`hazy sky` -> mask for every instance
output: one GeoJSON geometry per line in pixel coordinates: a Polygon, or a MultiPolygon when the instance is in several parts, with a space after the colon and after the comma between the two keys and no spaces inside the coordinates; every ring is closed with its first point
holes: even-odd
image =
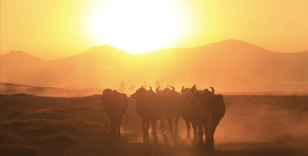
{"type": "Polygon", "coordinates": [[[132,53],[174,47],[193,47],[228,39],[237,39],[252,43],[272,51],[283,52],[292,52],[308,50],[308,0],[193,0],[154,0],[150,1],[142,0],[48,0],[1,0],[1,37],[0,48],[2,54],[15,50],[20,50],[45,59],[53,59],[80,53],[94,46],[109,44],[132,53]]]}

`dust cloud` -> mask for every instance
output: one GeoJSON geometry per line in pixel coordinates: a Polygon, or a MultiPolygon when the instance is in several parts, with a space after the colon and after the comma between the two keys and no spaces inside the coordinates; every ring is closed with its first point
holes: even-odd
{"type": "Polygon", "coordinates": [[[218,126],[215,134],[216,144],[239,143],[258,143],[265,146],[269,143],[278,147],[303,147],[307,147],[308,131],[308,114],[307,97],[295,96],[225,96],[226,109],[226,113],[220,124],[218,126]]]}
{"type": "MultiPolygon", "coordinates": [[[[226,95],[224,98],[226,106],[226,113],[218,126],[214,137],[215,139],[215,148],[221,150],[228,150],[254,148],[266,148],[270,147],[275,148],[307,148],[308,144],[308,104],[307,106],[308,97],[304,96],[269,96],[235,95],[226,95]]],[[[127,142],[142,143],[141,120],[134,120],[124,117],[123,123],[126,127],[123,131],[127,137],[127,142]]],[[[166,135],[165,136],[161,130],[160,124],[158,121],[157,130],[158,144],[166,144],[166,139],[168,144],[169,145],[176,146],[177,144],[173,141],[169,131],[167,121],[164,122],[166,135]]],[[[186,141],[186,126],[184,120],[180,118],[179,125],[179,138],[177,141],[188,146],[192,145],[191,141],[186,141]]],[[[191,136],[193,139],[193,131],[191,130],[191,136]]],[[[134,103],[129,106],[134,108],[134,103]]]]}

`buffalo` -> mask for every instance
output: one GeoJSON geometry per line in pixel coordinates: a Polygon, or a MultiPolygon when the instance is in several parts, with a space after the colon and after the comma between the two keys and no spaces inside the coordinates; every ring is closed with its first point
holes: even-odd
{"type": "Polygon", "coordinates": [[[121,123],[123,116],[126,112],[128,108],[128,102],[127,95],[122,93],[117,92],[116,90],[106,89],[103,92],[103,94],[100,99],[101,101],[102,99],[104,109],[108,116],[110,120],[111,124],[111,128],[109,133],[108,134],[121,137],[120,129],[121,123]]]}
{"type": "Polygon", "coordinates": [[[223,96],[219,94],[220,95],[215,95],[214,92],[214,88],[211,87],[212,91],[212,92],[206,89],[202,91],[198,90],[197,91],[195,86],[193,86],[191,90],[193,97],[190,99],[189,104],[190,110],[189,110],[191,115],[190,118],[192,123],[197,125],[198,129],[198,133],[200,141],[200,145],[204,144],[203,143],[203,129],[206,137],[205,144],[205,148],[209,150],[213,150],[214,148],[214,135],[216,128],[223,117],[225,113],[225,106],[223,98],[223,96]]]}
{"type": "Polygon", "coordinates": [[[171,120],[174,116],[175,112],[175,99],[172,90],[164,90],[158,93],[158,94],[153,91],[151,87],[150,86],[150,90],[146,90],[142,85],[142,87],[138,89],[135,93],[131,95],[131,98],[137,100],[136,103],[136,111],[139,117],[141,117],[143,122],[142,126],[144,143],[147,143],[149,140],[149,135],[148,131],[149,127],[149,121],[152,121],[152,132],[155,136],[156,134],[156,125],[158,120],[162,120],[164,119],[168,120],[169,124],[170,131],[172,131],[171,120]]]}
{"type": "Polygon", "coordinates": [[[148,92],[143,86],[137,90],[136,91],[135,93],[131,95],[131,98],[137,100],[136,103],[136,111],[139,117],[143,118],[142,119],[143,124],[142,125],[143,137],[144,143],[148,142],[149,140],[149,136],[148,132],[149,126],[149,122],[150,120],[154,121],[159,119],[161,115],[159,112],[160,108],[160,106],[156,104],[158,103],[159,105],[158,100],[158,96],[154,91],[153,93],[152,88],[148,92]]]}
{"type": "MultiPolygon", "coordinates": [[[[190,109],[188,103],[189,101],[193,96],[190,88],[183,88],[186,86],[183,86],[181,90],[181,94],[178,98],[177,103],[178,107],[177,108],[177,113],[175,117],[175,134],[178,135],[178,126],[179,118],[182,117],[185,121],[187,130],[186,139],[190,139],[190,127],[191,129],[190,122],[191,119],[190,119],[193,114],[189,111],[190,109]]],[[[196,132],[196,128],[194,128],[194,135],[196,132]]],[[[194,127],[195,127],[194,123],[193,126],[194,127]]]]}
{"type": "MultiPolygon", "coordinates": [[[[163,120],[167,120],[169,125],[169,128],[171,132],[171,133],[173,137],[173,130],[172,132],[173,126],[172,119],[178,116],[179,112],[178,114],[179,107],[178,102],[180,94],[176,92],[174,87],[172,86],[169,87],[173,89],[166,88],[160,92],[159,87],[156,89],[156,93],[160,96],[160,103],[162,104],[161,111],[163,115],[161,119],[161,123],[162,131],[164,132],[163,120]]],[[[156,123],[152,124],[155,125],[156,125],[156,123]]],[[[177,131],[177,126],[176,129],[177,131]]]]}

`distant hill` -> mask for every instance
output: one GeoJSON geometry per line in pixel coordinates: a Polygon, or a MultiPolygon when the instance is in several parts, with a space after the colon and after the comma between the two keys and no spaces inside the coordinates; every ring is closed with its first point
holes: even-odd
{"type": "Polygon", "coordinates": [[[289,53],[284,53],[272,52],[252,44],[237,40],[227,40],[198,47],[190,48],[182,48],[166,49],[133,55],[119,49],[106,45],[91,48],[83,53],[59,59],[45,61],[30,55],[20,52],[12,52],[1,56],[1,81],[39,86],[65,87],[70,86],[75,86],[85,88],[93,87],[98,88],[109,88],[118,89],[122,80],[128,88],[133,84],[139,87],[145,82],[153,87],[156,80],[160,81],[163,86],[169,84],[175,86],[178,91],[183,85],[190,86],[196,84],[201,88],[213,86],[219,92],[288,92],[295,93],[308,91],[308,51],[289,53]]]}
{"type": "Polygon", "coordinates": [[[77,89],[65,88],[45,87],[41,87],[26,85],[21,84],[5,83],[0,82],[0,94],[4,94],[11,95],[18,94],[22,93],[35,95],[39,96],[43,96],[62,97],[76,97],[89,96],[95,94],[101,94],[103,90],[104,89],[95,88],[77,89]]]}
{"type": "Polygon", "coordinates": [[[26,80],[27,84],[36,84],[34,83],[38,80],[32,80],[28,77],[34,73],[35,73],[41,70],[38,69],[43,65],[45,61],[41,59],[26,53],[19,51],[12,51],[12,52],[2,55],[0,59],[1,59],[1,81],[11,82],[16,83],[24,83],[26,79],[30,80],[26,80]]]}

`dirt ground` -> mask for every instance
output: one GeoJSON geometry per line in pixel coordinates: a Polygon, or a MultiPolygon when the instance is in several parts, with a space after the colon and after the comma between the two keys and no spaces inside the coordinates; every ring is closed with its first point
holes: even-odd
{"type": "MultiPolygon", "coordinates": [[[[185,140],[185,125],[181,118],[179,127],[180,135],[172,139],[170,131],[166,130],[164,135],[158,123],[157,136],[150,135],[150,144],[143,144],[142,140],[141,125],[141,120],[135,112],[135,104],[133,100],[129,100],[129,108],[123,119],[121,128],[122,138],[112,137],[106,135],[110,127],[109,120],[103,109],[98,95],[76,98],[62,98],[40,97],[20,94],[15,96],[4,95],[0,95],[0,151],[1,155],[23,155],[62,156],[75,156],[130,155],[163,156],[196,156],[200,155],[227,156],[251,156],[258,155],[271,156],[308,155],[308,96],[244,96],[234,95],[224,96],[226,107],[226,114],[219,125],[215,134],[215,151],[205,151],[201,148],[197,146],[193,146],[191,140],[185,140]]],[[[167,128],[167,121],[165,125],[167,128]]]]}

